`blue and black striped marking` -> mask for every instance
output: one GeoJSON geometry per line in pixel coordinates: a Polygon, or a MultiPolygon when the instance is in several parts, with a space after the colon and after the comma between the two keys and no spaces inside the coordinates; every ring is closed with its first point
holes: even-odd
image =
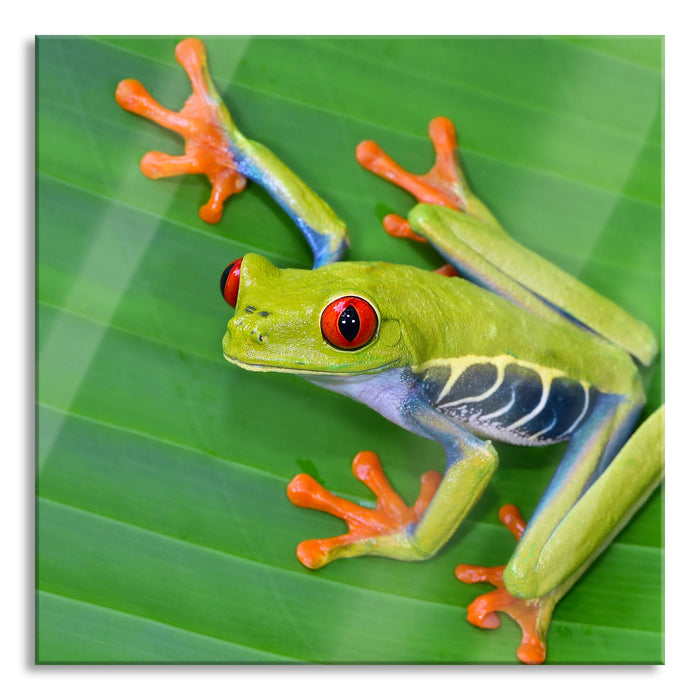
{"type": "Polygon", "coordinates": [[[525,364],[503,356],[492,360],[476,358],[465,366],[465,362],[433,364],[420,372],[424,393],[436,409],[462,423],[475,433],[514,444],[543,445],[567,440],[589,415],[599,393],[593,386],[571,379],[547,369],[525,364]]]}

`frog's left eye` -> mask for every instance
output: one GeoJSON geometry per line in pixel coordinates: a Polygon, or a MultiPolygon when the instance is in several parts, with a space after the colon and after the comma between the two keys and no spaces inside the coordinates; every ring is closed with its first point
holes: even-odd
{"type": "Polygon", "coordinates": [[[229,264],[224,270],[220,279],[220,287],[222,295],[227,303],[231,306],[235,308],[239,289],[240,275],[240,270],[242,257],[229,264]]]}
{"type": "Polygon", "coordinates": [[[349,350],[357,349],[365,345],[374,337],[378,324],[377,314],[371,304],[362,298],[354,296],[344,296],[330,303],[324,310],[321,316],[321,330],[326,341],[338,349],[349,350]]]}

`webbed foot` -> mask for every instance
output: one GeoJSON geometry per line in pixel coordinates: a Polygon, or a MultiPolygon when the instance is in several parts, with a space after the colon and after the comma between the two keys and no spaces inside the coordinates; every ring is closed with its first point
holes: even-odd
{"type": "MultiPolygon", "coordinates": [[[[388,156],[374,141],[363,141],[357,146],[356,157],[359,163],[368,170],[408,191],[420,202],[445,206],[452,209],[467,211],[467,203],[470,191],[458,160],[456,132],[452,121],[445,117],[437,117],[429,123],[429,136],[435,149],[435,162],[432,168],[423,175],[409,173],[388,156]]],[[[385,216],[382,222],[385,230],[390,236],[426,243],[427,239],[413,231],[408,220],[397,214],[392,213],[385,216]]],[[[458,276],[459,274],[452,265],[447,264],[434,271],[445,276],[458,276]]]]}
{"type": "Polygon", "coordinates": [[[235,128],[228,112],[214,86],[209,73],[204,45],[200,40],[189,38],[179,43],[175,52],[176,58],[185,70],[192,84],[193,92],[180,112],[173,112],[160,105],[147,91],[139,81],[131,79],[121,81],[116,92],[116,100],[122,108],[151,120],[181,135],[185,140],[185,155],[174,156],[159,152],[149,152],[141,160],[141,171],[148,177],[153,179],[183,174],[206,174],[212,186],[211,195],[208,202],[199,210],[200,218],[209,223],[216,223],[221,219],[224,201],[230,196],[243,190],[248,179],[240,172],[235,161],[229,137],[235,128]]]}
{"type": "MultiPolygon", "coordinates": [[[[467,612],[467,620],[475,626],[490,629],[497,628],[501,622],[496,612],[504,612],[519,624],[522,631],[522,640],[517,652],[520,661],[527,664],[542,664],[546,657],[546,634],[550,623],[555,602],[551,596],[532,599],[522,599],[512,596],[507,590],[503,581],[504,566],[492,567],[484,567],[462,564],[456,567],[455,574],[460,581],[467,583],[488,582],[495,586],[496,590],[478,596],[469,606],[467,612]]],[[[518,541],[521,537],[526,525],[517,508],[511,504],[500,508],[499,519],[511,532],[518,541]]]]}
{"type": "Polygon", "coordinates": [[[185,155],[177,156],[156,152],[147,153],[141,161],[141,170],[147,177],[156,178],[182,174],[206,174],[212,186],[209,201],[199,209],[200,218],[209,223],[216,223],[221,219],[224,203],[228,197],[243,190],[249,179],[261,185],[292,219],[304,235],[312,250],[315,268],[339,260],[349,244],[345,225],[325,202],[305,184],[264,145],[248,139],[238,130],[217,91],[209,73],[204,45],[197,39],[190,38],[180,42],[176,48],[176,58],[186,71],[192,85],[193,93],[179,112],[173,112],[160,105],[146,90],[140,82],[131,79],[122,81],[117,88],[116,99],[123,108],[153,121],[180,134],[185,140],[185,155]]]}
{"type": "MultiPolygon", "coordinates": [[[[364,168],[410,192],[420,202],[446,206],[453,209],[466,211],[469,189],[456,155],[457,144],[456,133],[453,123],[447,117],[437,117],[429,123],[429,135],[435,150],[435,165],[424,175],[409,173],[388,156],[374,141],[364,141],[357,146],[356,157],[358,161],[364,168]]],[[[397,214],[388,214],[383,221],[384,229],[392,236],[425,242],[425,239],[412,231],[407,220],[397,214]]]]}
{"type": "Polygon", "coordinates": [[[429,135],[435,150],[435,164],[426,174],[420,175],[409,173],[388,156],[374,141],[364,141],[357,146],[356,153],[357,160],[364,168],[410,192],[421,202],[446,206],[455,209],[466,209],[468,189],[463,173],[456,157],[457,142],[454,124],[447,117],[437,117],[429,123],[429,135]]]}
{"type": "Polygon", "coordinates": [[[330,538],[303,541],[297,548],[297,555],[302,564],[311,569],[316,569],[338,558],[375,554],[397,559],[412,560],[423,558],[410,544],[410,532],[426,510],[441,481],[441,473],[434,471],[425,473],[421,479],[421,491],[414,505],[409,507],[394,490],[385,475],[378,457],[374,452],[364,451],[357,454],[352,463],[353,474],[377,496],[377,502],[374,509],[365,508],[332,494],[306,474],[297,475],[288,486],[287,493],[291,502],[295,505],[328,513],[344,520],[350,529],[347,534],[330,538]]]}

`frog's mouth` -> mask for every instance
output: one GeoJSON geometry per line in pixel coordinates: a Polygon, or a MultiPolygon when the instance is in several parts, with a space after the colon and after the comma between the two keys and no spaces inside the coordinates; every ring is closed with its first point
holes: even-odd
{"type": "Polygon", "coordinates": [[[223,355],[226,361],[248,371],[261,372],[277,372],[297,374],[301,372],[301,367],[304,364],[300,362],[300,369],[296,370],[292,368],[259,362],[253,362],[245,361],[229,355],[224,351],[223,355]]]}
{"type": "Polygon", "coordinates": [[[380,366],[369,369],[347,370],[322,370],[311,368],[302,361],[298,361],[295,366],[290,367],[269,363],[245,361],[229,355],[224,351],[223,355],[226,361],[248,371],[259,372],[273,372],[294,374],[300,376],[306,375],[321,376],[355,376],[378,373],[396,367],[399,363],[399,359],[380,366]]]}

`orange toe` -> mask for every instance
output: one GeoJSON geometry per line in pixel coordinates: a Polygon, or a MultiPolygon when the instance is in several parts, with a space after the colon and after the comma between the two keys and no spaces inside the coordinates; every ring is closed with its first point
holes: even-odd
{"type": "Polygon", "coordinates": [[[297,548],[297,555],[302,564],[314,570],[339,557],[351,557],[372,553],[378,540],[403,533],[418,521],[427,507],[439,485],[442,476],[437,472],[429,472],[423,475],[420,495],[413,506],[408,506],[395,491],[386,477],[376,453],[365,451],[357,454],[353,462],[353,474],[375,494],[377,501],[373,509],[363,507],[333,494],[323,487],[312,477],[306,474],[297,475],[290,483],[287,489],[288,497],[293,504],[301,507],[325,512],[344,520],[348,527],[348,533],[337,537],[303,541],[297,548]]]}
{"type": "Polygon", "coordinates": [[[429,135],[435,150],[435,162],[432,168],[422,176],[408,172],[387,155],[374,141],[364,141],[356,148],[356,158],[362,167],[408,191],[420,202],[445,206],[459,210],[466,210],[467,200],[467,186],[457,159],[457,141],[453,123],[445,117],[437,117],[430,122],[429,135]]]}
{"type": "Polygon", "coordinates": [[[121,81],[116,92],[117,103],[126,110],[151,120],[179,134],[185,141],[185,155],[177,156],[156,152],[148,152],[141,161],[142,172],[149,178],[169,177],[182,174],[205,174],[213,187],[209,201],[200,209],[200,218],[209,223],[216,223],[221,219],[224,203],[230,196],[243,190],[247,181],[236,165],[226,131],[230,118],[215,89],[208,70],[204,45],[198,39],[186,39],[176,47],[176,57],[187,73],[193,88],[193,93],[179,112],[174,112],[160,105],[147,91],[139,81],[129,79],[121,81]]]}
{"type": "MultiPolygon", "coordinates": [[[[455,574],[459,580],[465,583],[487,582],[495,586],[496,590],[478,596],[469,606],[467,612],[468,621],[478,627],[493,629],[501,625],[497,613],[504,613],[511,617],[521,628],[522,638],[516,654],[521,662],[529,664],[542,664],[546,657],[546,635],[553,607],[552,601],[546,598],[526,599],[516,598],[508,592],[503,581],[504,566],[488,567],[460,564],[455,568],[455,574]]],[[[526,525],[517,508],[511,504],[500,509],[499,519],[511,532],[518,541],[521,537],[526,525]]]]}

